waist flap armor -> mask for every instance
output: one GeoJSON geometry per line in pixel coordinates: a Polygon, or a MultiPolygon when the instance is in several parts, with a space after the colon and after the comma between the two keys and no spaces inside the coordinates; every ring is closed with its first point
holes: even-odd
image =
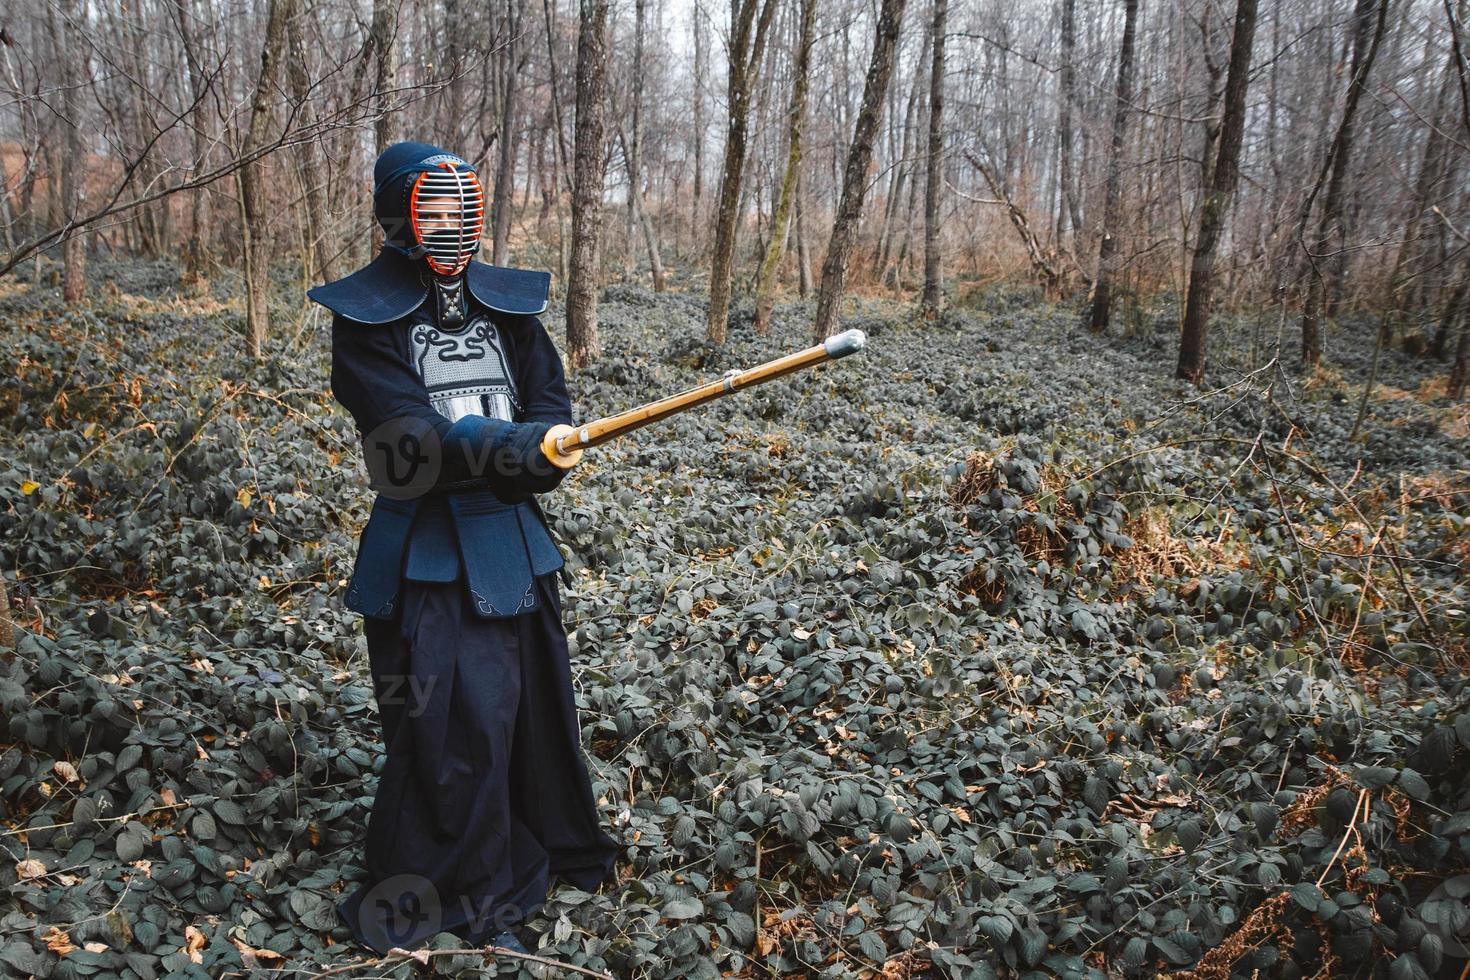
{"type": "Polygon", "coordinates": [[[401,500],[378,494],[360,539],[356,566],[346,595],[346,607],[371,618],[390,619],[397,609],[402,580],[456,582],[462,571],[477,613],[484,618],[503,618],[536,608],[535,577],[562,569],[565,560],[546,527],[545,518],[534,498],[512,504],[505,503],[487,489],[401,500]]]}

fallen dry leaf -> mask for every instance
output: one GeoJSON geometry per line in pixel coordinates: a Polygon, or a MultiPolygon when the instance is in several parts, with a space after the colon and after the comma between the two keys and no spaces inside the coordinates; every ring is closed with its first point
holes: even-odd
{"type": "Polygon", "coordinates": [[[283,954],[266,948],[254,948],[237,938],[232,937],[231,940],[240,952],[242,961],[247,968],[255,967],[263,963],[276,963],[284,959],[283,954]]]}
{"type": "Polygon", "coordinates": [[[46,942],[48,949],[62,957],[78,948],[70,940],[68,933],[53,925],[41,938],[46,942]]]}
{"type": "Polygon", "coordinates": [[[202,932],[191,924],[186,929],[186,945],[179,951],[187,953],[191,961],[197,964],[202,963],[202,955],[199,951],[206,945],[206,939],[202,932]]]}

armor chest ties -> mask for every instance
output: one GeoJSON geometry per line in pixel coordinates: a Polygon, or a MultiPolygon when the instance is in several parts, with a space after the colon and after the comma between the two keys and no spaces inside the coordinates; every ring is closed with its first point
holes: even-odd
{"type": "Polygon", "coordinates": [[[446,330],[453,331],[463,326],[466,318],[466,307],[463,275],[446,280],[433,276],[433,288],[435,319],[439,326],[446,330]]]}

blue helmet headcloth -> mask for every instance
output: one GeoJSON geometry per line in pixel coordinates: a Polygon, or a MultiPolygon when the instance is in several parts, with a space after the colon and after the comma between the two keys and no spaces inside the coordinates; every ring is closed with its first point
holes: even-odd
{"type": "Polygon", "coordinates": [[[446,162],[458,169],[474,172],[474,168],[461,157],[434,145],[413,141],[405,141],[392,144],[380,154],[375,163],[373,196],[375,216],[385,234],[384,245],[411,259],[423,258],[430,254],[430,245],[416,236],[411,213],[411,193],[420,173],[436,171],[446,162]]]}

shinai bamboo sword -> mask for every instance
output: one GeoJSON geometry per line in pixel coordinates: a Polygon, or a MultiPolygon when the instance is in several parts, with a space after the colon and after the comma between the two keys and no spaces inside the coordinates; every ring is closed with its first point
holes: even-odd
{"type": "Polygon", "coordinates": [[[720,378],[618,414],[606,417],[578,426],[558,424],[547,431],[541,446],[543,453],[557,466],[567,470],[578,463],[584,450],[611,440],[640,427],[713,400],[740,389],[757,385],[789,373],[864,350],[866,337],[862,330],[851,329],[829,337],[822,343],[745,370],[732,370],[720,378]]]}

